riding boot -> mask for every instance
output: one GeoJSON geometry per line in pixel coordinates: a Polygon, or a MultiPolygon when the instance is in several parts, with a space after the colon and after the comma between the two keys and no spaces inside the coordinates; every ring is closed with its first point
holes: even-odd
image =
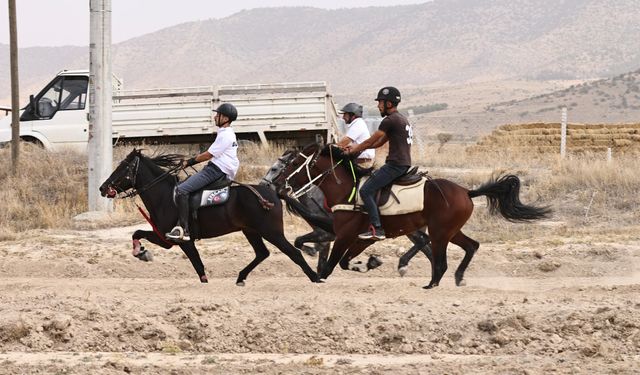
{"type": "Polygon", "coordinates": [[[189,194],[176,194],[176,201],[178,212],[179,225],[173,228],[171,232],[166,234],[167,237],[171,239],[185,241],[190,241],[189,226],[189,194]]]}

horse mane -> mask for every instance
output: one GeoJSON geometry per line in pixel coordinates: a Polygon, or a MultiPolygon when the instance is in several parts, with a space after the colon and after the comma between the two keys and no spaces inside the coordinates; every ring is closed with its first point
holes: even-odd
{"type": "Polygon", "coordinates": [[[167,171],[180,165],[185,158],[185,155],[175,154],[161,154],[154,156],[150,157],[146,156],[139,152],[139,155],[143,161],[147,162],[146,164],[150,167],[155,174],[161,174],[167,171]]]}

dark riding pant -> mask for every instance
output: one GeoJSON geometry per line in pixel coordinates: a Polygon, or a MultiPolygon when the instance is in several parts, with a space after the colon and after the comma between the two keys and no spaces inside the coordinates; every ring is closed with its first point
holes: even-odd
{"type": "Polygon", "coordinates": [[[370,221],[373,226],[377,228],[381,228],[381,223],[380,216],[376,201],[376,193],[385,186],[390,184],[394,180],[407,172],[410,166],[402,166],[386,163],[379,169],[373,172],[371,176],[362,186],[360,190],[360,195],[363,201],[365,209],[369,215],[370,221]]]}
{"type": "Polygon", "coordinates": [[[226,174],[220,170],[218,166],[210,162],[200,171],[193,175],[183,182],[179,184],[176,190],[176,195],[188,195],[201,189],[207,185],[221,178],[226,177],[226,174]]]}
{"type": "Polygon", "coordinates": [[[189,194],[197,191],[209,184],[221,178],[225,178],[226,174],[219,169],[219,167],[214,164],[209,162],[203,169],[177,186],[176,191],[176,201],[180,225],[184,230],[185,235],[189,235],[189,194]]]}

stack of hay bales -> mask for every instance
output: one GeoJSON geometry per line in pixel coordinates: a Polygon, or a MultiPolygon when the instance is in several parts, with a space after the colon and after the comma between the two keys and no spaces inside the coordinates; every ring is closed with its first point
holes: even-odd
{"type": "MultiPolygon", "coordinates": [[[[491,134],[484,137],[475,145],[469,147],[466,151],[474,153],[479,152],[512,151],[524,153],[559,153],[561,141],[561,123],[532,123],[530,124],[513,124],[503,125],[494,130],[491,134]]],[[[572,153],[595,152],[605,152],[609,148],[618,153],[640,153],[640,124],[567,124],[567,130],[566,151],[572,153]]]]}

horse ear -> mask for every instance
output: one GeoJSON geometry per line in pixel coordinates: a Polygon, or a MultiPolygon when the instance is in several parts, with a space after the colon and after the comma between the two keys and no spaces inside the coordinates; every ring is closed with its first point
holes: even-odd
{"type": "Polygon", "coordinates": [[[319,134],[316,134],[315,139],[317,144],[321,147],[322,147],[326,144],[325,143],[323,136],[319,134]]]}

